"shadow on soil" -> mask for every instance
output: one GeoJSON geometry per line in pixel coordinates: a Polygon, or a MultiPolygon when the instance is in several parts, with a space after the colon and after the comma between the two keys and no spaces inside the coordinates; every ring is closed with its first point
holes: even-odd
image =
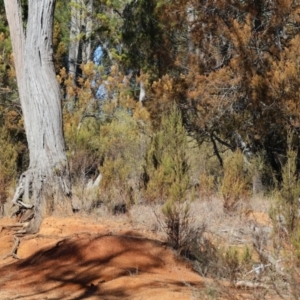
{"type": "Polygon", "coordinates": [[[6,274],[0,278],[0,291],[19,291],[13,299],[37,299],[51,295],[51,299],[83,299],[93,296],[103,299],[123,299],[130,296],[131,292],[146,288],[151,289],[170,285],[175,289],[186,284],[185,283],[167,278],[162,282],[149,275],[147,279],[140,280],[138,275],[147,274],[159,274],[160,270],[168,268],[164,259],[167,252],[166,248],[159,242],[138,237],[105,235],[95,237],[83,238],[77,237],[61,240],[54,246],[36,252],[28,258],[6,265],[0,269],[0,274],[6,274]]]}

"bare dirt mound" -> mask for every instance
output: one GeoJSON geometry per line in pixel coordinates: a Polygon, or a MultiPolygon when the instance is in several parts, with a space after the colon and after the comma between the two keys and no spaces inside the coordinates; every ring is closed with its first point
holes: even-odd
{"type": "MultiPolygon", "coordinates": [[[[21,259],[6,258],[0,261],[0,299],[157,299],[168,299],[177,300],[192,299],[194,290],[203,287],[204,282],[202,278],[191,270],[187,263],[178,260],[172,251],[161,242],[153,239],[150,233],[142,234],[133,230],[127,224],[112,222],[98,223],[85,218],[67,218],[63,219],[53,217],[45,219],[38,235],[23,237],[17,254],[21,259]]],[[[1,219],[0,224],[1,229],[0,236],[0,258],[10,252],[13,242],[13,236],[10,230],[3,227],[13,221],[8,219],[1,219]]]]}

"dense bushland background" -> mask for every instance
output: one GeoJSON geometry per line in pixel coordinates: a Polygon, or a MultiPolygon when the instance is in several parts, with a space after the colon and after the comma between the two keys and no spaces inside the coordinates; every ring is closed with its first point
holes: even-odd
{"type": "MultiPolygon", "coordinates": [[[[53,43],[55,67],[61,90],[61,99],[64,115],[64,130],[73,188],[73,210],[91,212],[103,205],[112,213],[124,212],[136,205],[159,205],[161,209],[160,219],[174,248],[185,253],[193,251],[192,241],[203,233],[204,228],[193,228],[191,205],[196,202],[209,201],[214,197],[222,199],[225,214],[240,213],[253,196],[272,197],[270,215],[274,223],[277,246],[291,245],[297,266],[300,256],[299,198],[300,193],[299,176],[300,91],[299,87],[300,69],[300,7],[298,2],[290,0],[270,1],[198,1],[130,0],[124,1],[86,0],[58,1],[56,6],[53,43]]],[[[9,214],[9,204],[18,176],[28,165],[28,154],[16,82],[10,38],[3,4],[0,0],[0,214],[9,214]]],[[[250,255],[247,248],[241,258],[235,249],[228,249],[220,256],[210,243],[209,255],[218,257],[231,270],[230,277],[233,281],[241,262],[248,264],[250,255]]],[[[256,243],[256,249],[263,259],[263,248],[256,243]]],[[[27,2],[23,0],[23,14],[27,13],[27,2]]]]}

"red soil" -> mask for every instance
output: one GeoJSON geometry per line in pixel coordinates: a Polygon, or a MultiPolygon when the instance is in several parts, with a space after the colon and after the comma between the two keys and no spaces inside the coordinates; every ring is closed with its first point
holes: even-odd
{"type": "Polygon", "coordinates": [[[194,272],[188,264],[181,259],[176,258],[175,254],[161,242],[156,240],[153,233],[147,232],[134,231],[129,224],[106,220],[104,225],[86,218],[65,218],[49,217],[44,220],[39,234],[22,238],[17,254],[21,260],[11,258],[1,259],[11,251],[14,242],[12,232],[4,226],[13,223],[13,219],[0,219],[0,268],[0,299],[108,299],[144,299],[167,300],[202,299],[193,295],[204,286],[204,279],[194,272]]]}

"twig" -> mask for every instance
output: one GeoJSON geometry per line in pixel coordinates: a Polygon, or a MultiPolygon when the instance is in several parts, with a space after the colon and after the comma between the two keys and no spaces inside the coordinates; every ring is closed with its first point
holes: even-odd
{"type": "Polygon", "coordinates": [[[261,264],[260,265],[247,273],[246,272],[246,276],[247,276],[255,272],[256,273],[260,272],[259,273],[266,268],[272,266],[271,264],[265,264],[267,265],[261,264]]]}
{"type": "Polygon", "coordinates": [[[286,276],[286,274],[283,270],[285,269],[279,264],[281,261],[281,259],[277,260],[270,255],[266,253],[260,249],[254,244],[255,249],[262,258],[267,261],[272,265],[275,267],[276,272],[280,275],[284,277],[286,276]]]}
{"type": "Polygon", "coordinates": [[[238,281],[235,283],[235,287],[240,288],[238,287],[254,288],[262,288],[269,289],[270,287],[265,284],[261,283],[254,283],[250,281],[238,281]]]}

